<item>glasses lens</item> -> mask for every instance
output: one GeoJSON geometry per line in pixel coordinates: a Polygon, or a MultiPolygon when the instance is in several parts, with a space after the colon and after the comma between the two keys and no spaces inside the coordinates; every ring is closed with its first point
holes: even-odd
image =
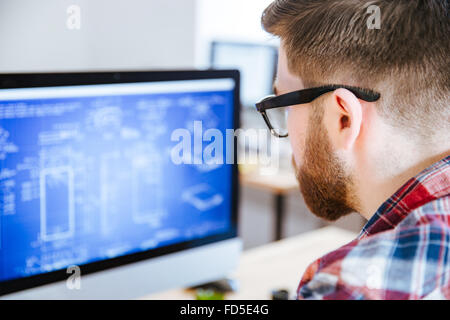
{"type": "Polygon", "coordinates": [[[279,107],[281,108],[266,109],[266,114],[269,120],[271,125],[276,133],[281,136],[285,136],[288,132],[287,127],[287,117],[288,107],[279,107]]]}

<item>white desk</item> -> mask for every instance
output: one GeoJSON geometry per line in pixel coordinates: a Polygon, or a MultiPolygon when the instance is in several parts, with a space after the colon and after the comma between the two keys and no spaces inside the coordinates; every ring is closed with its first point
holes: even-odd
{"type": "MultiPolygon", "coordinates": [[[[353,240],[358,234],[331,226],[323,228],[252,249],[243,252],[238,268],[231,276],[239,282],[240,288],[238,292],[226,295],[226,299],[249,299],[262,300],[271,298],[271,291],[275,289],[288,289],[291,296],[295,294],[296,289],[303,273],[309,264],[321,256],[353,240]]],[[[182,289],[177,289],[142,297],[142,299],[154,299],[159,300],[164,299],[194,299],[194,292],[182,289]]]]}

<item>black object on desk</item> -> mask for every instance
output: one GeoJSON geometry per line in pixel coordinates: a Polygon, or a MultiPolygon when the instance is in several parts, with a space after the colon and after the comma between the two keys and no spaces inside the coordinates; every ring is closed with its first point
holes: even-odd
{"type": "Polygon", "coordinates": [[[284,289],[279,289],[281,290],[276,290],[272,291],[272,300],[289,300],[289,291],[284,289]]]}

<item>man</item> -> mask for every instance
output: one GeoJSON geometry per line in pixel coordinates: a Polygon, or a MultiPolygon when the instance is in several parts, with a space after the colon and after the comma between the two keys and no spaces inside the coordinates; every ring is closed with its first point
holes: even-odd
{"type": "Polygon", "coordinates": [[[274,134],[283,138],[282,127],[271,122],[270,111],[283,107],[288,109],[287,128],[293,152],[293,161],[302,194],[310,210],[322,219],[335,220],[352,212],[358,212],[368,221],[357,239],[313,262],[303,276],[297,291],[299,299],[397,299],[450,298],[450,112],[449,103],[450,81],[450,32],[449,5],[448,0],[378,0],[374,1],[350,0],[340,1],[276,0],[263,12],[262,23],[264,29],[280,38],[278,69],[275,84],[276,97],[263,100],[257,107],[274,134]],[[368,18],[379,19],[379,28],[372,26],[368,18]]]}

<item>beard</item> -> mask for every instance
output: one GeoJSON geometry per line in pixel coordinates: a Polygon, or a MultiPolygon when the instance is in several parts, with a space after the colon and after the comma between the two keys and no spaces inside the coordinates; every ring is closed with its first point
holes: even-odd
{"type": "Polygon", "coordinates": [[[334,155],[326,130],[321,123],[322,116],[314,119],[314,115],[309,121],[311,125],[306,139],[304,157],[302,166],[298,169],[293,156],[292,161],[301,192],[307,206],[312,213],[318,217],[330,221],[334,221],[357,210],[356,200],[351,196],[352,190],[352,182],[351,175],[346,172],[341,160],[334,155]]]}

